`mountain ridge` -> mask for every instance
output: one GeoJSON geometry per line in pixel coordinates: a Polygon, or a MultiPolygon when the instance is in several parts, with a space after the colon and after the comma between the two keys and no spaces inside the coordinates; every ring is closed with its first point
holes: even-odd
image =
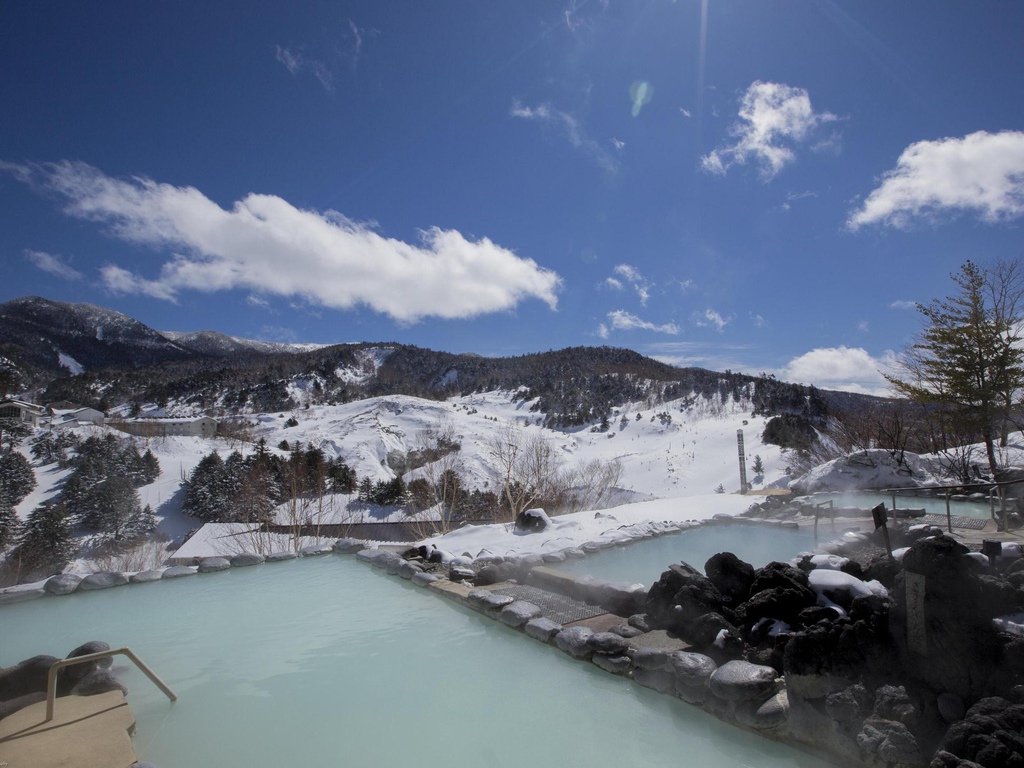
{"type": "Polygon", "coordinates": [[[687,396],[750,399],[757,414],[796,414],[822,424],[828,416],[829,401],[857,404],[874,398],[825,391],[764,376],[671,366],[629,349],[605,346],[568,348],[501,358],[432,350],[395,342],[342,343],[303,350],[287,345],[241,339],[214,331],[161,333],[124,314],[96,306],[25,297],[0,304],[0,387],[13,394],[34,388],[47,400],[69,400],[106,408],[126,402],[158,404],[218,413],[282,411],[317,403],[341,403],[381,395],[404,394],[434,399],[501,389],[515,392],[518,399],[535,401],[531,409],[546,426],[572,427],[602,422],[621,403],[647,401],[650,405],[687,396]]]}

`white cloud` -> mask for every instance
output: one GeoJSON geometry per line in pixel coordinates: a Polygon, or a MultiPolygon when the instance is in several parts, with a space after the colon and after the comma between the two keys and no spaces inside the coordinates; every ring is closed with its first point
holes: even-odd
{"type": "Polygon", "coordinates": [[[158,183],[145,178],[115,179],[86,164],[67,162],[16,167],[16,177],[67,198],[66,214],[106,225],[113,235],[125,241],[175,253],[152,280],[117,265],[109,265],[100,271],[108,289],[172,300],[182,291],[213,292],[240,288],[264,296],[294,297],[323,307],[345,310],[362,304],[405,323],[426,317],[463,318],[512,309],[525,299],[538,298],[555,310],[561,281],[557,274],[485,238],[471,242],[458,231],[432,227],[420,233],[420,243],[409,243],[380,235],[365,223],[353,221],[334,211],[302,210],[273,195],[249,194],[226,211],[197,190],[158,183]]]}
{"type": "Polygon", "coordinates": [[[755,375],[765,369],[750,365],[745,359],[750,355],[751,346],[746,344],[730,344],[701,342],[671,341],[645,345],[643,351],[655,359],[670,365],[682,367],[699,367],[717,371],[743,371],[755,375]]]}
{"type": "MultiPolygon", "coordinates": [[[[630,284],[636,293],[640,301],[641,306],[646,306],[650,295],[649,286],[648,282],[636,268],[628,264],[620,264],[613,268],[613,272],[630,284]]],[[[608,280],[613,281],[621,285],[621,281],[609,277],[608,280]]]]}
{"type": "Polygon", "coordinates": [[[296,75],[302,68],[302,57],[300,53],[291,50],[280,46],[275,46],[275,57],[292,75],[296,75]]]}
{"type": "Polygon", "coordinates": [[[725,326],[731,322],[732,318],[725,318],[717,311],[709,308],[695,320],[696,324],[700,327],[714,327],[718,332],[722,332],[725,326]]]}
{"type": "Polygon", "coordinates": [[[691,118],[692,117],[692,113],[688,110],[682,107],[679,107],[679,110],[682,115],[687,118],[691,118]]]}
{"type": "Polygon", "coordinates": [[[989,224],[1024,216],[1024,131],[1006,131],[994,133],[979,131],[960,138],[946,138],[934,141],[922,141],[909,145],[899,157],[896,167],[883,175],[881,184],[867,197],[862,206],[849,217],[846,225],[853,231],[866,224],[880,224],[906,228],[914,218],[933,219],[943,213],[954,215],[970,211],[989,224]]]}
{"type": "Polygon", "coordinates": [[[616,290],[622,290],[623,286],[622,282],[613,277],[609,277],[604,281],[604,285],[609,288],[616,290]]]}
{"type": "Polygon", "coordinates": [[[625,146],[625,142],[613,137],[614,138],[610,139],[611,142],[617,151],[621,152],[625,146]]]}
{"type": "Polygon", "coordinates": [[[766,327],[767,323],[764,317],[759,314],[754,314],[750,317],[755,327],[760,328],[766,327]]]}
{"type": "Polygon", "coordinates": [[[609,339],[609,329],[605,324],[601,323],[598,327],[596,334],[599,337],[603,339],[609,339]]]}
{"type": "Polygon", "coordinates": [[[547,104],[531,107],[514,100],[509,114],[516,118],[550,124],[562,133],[573,148],[588,156],[607,172],[616,173],[619,169],[619,162],[596,141],[589,137],[576,117],[568,113],[553,108],[547,104]]]}
{"type": "Polygon", "coordinates": [[[804,142],[819,125],[839,119],[831,113],[816,113],[812,108],[808,92],[804,89],[777,83],[754,81],[741,99],[738,121],[731,126],[730,131],[733,141],[703,157],[702,166],[707,172],[723,175],[734,165],[745,165],[749,160],[759,165],[762,178],[766,181],[771,179],[786,165],[796,160],[792,146],[804,142]]]}
{"type": "Polygon", "coordinates": [[[310,72],[328,92],[333,92],[333,75],[327,65],[320,61],[307,57],[299,50],[284,47],[277,45],[275,49],[275,57],[288,71],[291,75],[296,76],[305,71],[310,72]]]}
{"type": "MultiPolygon", "coordinates": [[[[623,310],[616,310],[608,313],[607,317],[609,321],[611,329],[618,330],[647,330],[672,335],[679,334],[679,327],[673,323],[659,325],[643,320],[632,314],[623,310]]],[[[602,328],[607,335],[608,329],[603,323],[599,328],[600,336],[602,328]]],[[[601,338],[608,338],[604,334],[601,338]]]]}
{"type": "Polygon", "coordinates": [[[880,359],[872,357],[865,349],[841,346],[834,348],[818,348],[794,358],[778,372],[778,377],[784,380],[815,386],[820,388],[863,393],[891,397],[892,393],[882,373],[894,371],[895,357],[890,350],[880,359]]]}
{"type": "Polygon", "coordinates": [[[870,328],[870,321],[862,320],[857,323],[856,327],[859,332],[868,332],[870,328]]]}
{"type": "Polygon", "coordinates": [[[896,300],[891,302],[889,306],[894,309],[916,309],[917,306],[917,302],[905,300],[896,300]]]}
{"type": "Polygon", "coordinates": [[[26,250],[25,257],[37,268],[49,274],[67,280],[79,280],[83,278],[82,273],[72,267],[60,256],[40,251],[26,250]]]}

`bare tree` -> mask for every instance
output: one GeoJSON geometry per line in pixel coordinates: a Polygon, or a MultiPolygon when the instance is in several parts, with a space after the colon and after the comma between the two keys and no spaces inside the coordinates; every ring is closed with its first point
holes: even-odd
{"type": "Polygon", "coordinates": [[[553,495],[555,477],[560,467],[561,462],[550,445],[539,432],[527,431],[515,424],[507,423],[495,434],[486,446],[487,452],[496,465],[500,475],[500,506],[509,521],[514,521],[518,515],[541,498],[553,495]]]}

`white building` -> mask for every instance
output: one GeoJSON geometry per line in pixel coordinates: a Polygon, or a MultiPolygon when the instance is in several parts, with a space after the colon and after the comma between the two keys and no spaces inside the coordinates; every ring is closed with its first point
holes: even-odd
{"type": "Polygon", "coordinates": [[[133,435],[144,436],[188,436],[211,437],[216,434],[218,423],[215,419],[207,416],[179,418],[168,417],[134,418],[110,424],[115,428],[133,435]]]}
{"type": "Polygon", "coordinates": [[[29,424],[34,427],[38,427],[45,417],[46,411],[42,406],[24,401],[13,399],[7,399],[0,402],[0,418],[9,419],[16,419],[21,422],[29,424]]]}

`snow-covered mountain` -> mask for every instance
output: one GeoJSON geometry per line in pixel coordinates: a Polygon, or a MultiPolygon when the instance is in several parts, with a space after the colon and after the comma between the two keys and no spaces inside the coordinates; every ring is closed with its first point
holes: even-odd
{"type": "Polygon", "coordinates": [[[229,357],[250,353],[271,354],[308,352],[328,345],[318,344],[286,343],[262,341],[230,336],[216,331],[205,330],[196,332],[159,331],[160,334],[178,346],[203,356],[220,357],[229,357]]]}
{"type": "Polygon", "coordinates": [[[0,343],[14,366],[36,377],[47,377],[77,375],[89,369],[111,366],[137,368],[190,357],[192,353],[140,322],[120,312],[89,304],[75,304],[36,297],[24,297],[0,304],[0,343]]]}

